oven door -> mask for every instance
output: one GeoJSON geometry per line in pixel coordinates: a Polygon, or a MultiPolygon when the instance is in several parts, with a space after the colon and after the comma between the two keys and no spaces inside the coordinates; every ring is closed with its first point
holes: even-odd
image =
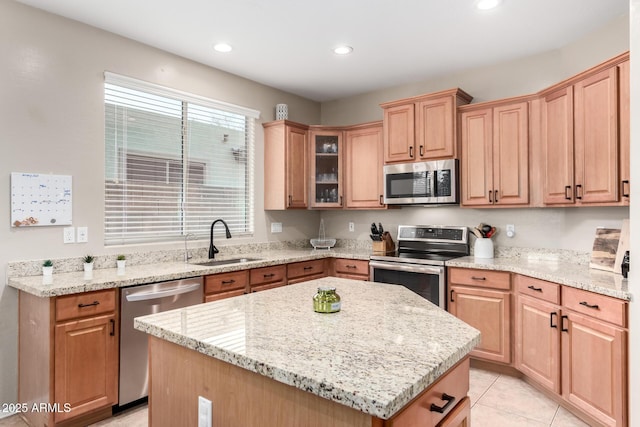
{"type": "Polygon", "coordinates": [[[402,285],[443,309],[446,310],[445,286],[446,288],[445,271],[445,266],[437,266],[407,263],[371,260],[369,264],[370,268],[370,281],[392,284],[402,285]]]}

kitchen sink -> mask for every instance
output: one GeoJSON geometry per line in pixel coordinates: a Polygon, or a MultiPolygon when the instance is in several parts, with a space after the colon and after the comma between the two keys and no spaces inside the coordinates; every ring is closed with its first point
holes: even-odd
{"type": "Polygon", "coordinates": [[[257,261],[261,259],[257,258],[248,258],[244,257],[242,258],[238,258],[219,260],[209,260],[209,261],[193,263],[194,265],[207,266],[218,266],[223,265],[243,263],[253,261],[257,261]]]}

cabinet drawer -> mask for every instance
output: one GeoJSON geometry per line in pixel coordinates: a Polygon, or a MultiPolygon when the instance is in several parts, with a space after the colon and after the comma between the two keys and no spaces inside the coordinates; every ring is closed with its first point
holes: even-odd
{"type": "Polygon", "coordinates": [[[466,398],[469,388],[469,358],[467,357],[419,396],[406,406],[396,415],[390,419],[390,423],[384,424],[393,427],[404,427],[421,425],[428,426],[435,426],[455,407],[466,398]],[[441,413],[430,409],[432,404],[441,408],[448,403],[448,407],[441,413]],[[442,399],[444,394],[454,398],[450,401],[442,399]]]}
{"type": "Polygon", "coordinates": [[[60,296],[56,298],[56,321],[62,321],[81,317],[94,316],[99,314],[111,312],[115,311],[116,305],[116,289],[107,290],[60,296]]]}
{"type": "Polygon", "coordinates": [[[277,266],[258,268],[250,270],[250,283],[252,287],[257,285],[261,285],[266,284],[277,282],[286,282],[286,265],[279,265],[277,266]]]}
{"type": "Polygon", "coordinates": [[[325,262],[324,258],[319,260],[305,261],[301,262],[293,263],[287,265],[287,278],[290,279],[301,278],[299,277],[310,276],[325,273],[325,262]]]}
{"type": "Polygon", "coordinates": [[[365,260],[361,260],[343,259],[339,258],[334,260],[335,273],[341,273],[350,275],[354,275],[369,276],[369,262],[365,260]]]}
{"type": "Polygon", "coordinates": [[[211,294],[205,295],[205,302],[210,302],[242,295],[246,294],[245,288],[227,291],[219,292],[211,294]]]}
{"type": "Polygon", "coordinates": [[[562,296],[563,306],[574,311],[627,328],[627,304],[625,301],[591,292],[565,286],[562,289],[562,296]]]}
{"type": "Polygon", "coordinates": [[[453,284],[457,284],[474,286],[498,289],[510,290],[511,286],[510,277],[510,273],[496,271],[475,269],[457,268],[449,268],[449,282],[453,284]]]}
{"type": "Polygon", "coordinates": [[[521,275],[516,275],[514,279],[515,289],[520,293],[555,304],[560,304],[560,293],[561,285],[521,275]]]}
{"type": "Polygon", "coordinates": [[[205,276],[205,296],[213,293],[224,292],[232,290],[243,289],[248,285],[248,271],[245,270],[205,276]]]}

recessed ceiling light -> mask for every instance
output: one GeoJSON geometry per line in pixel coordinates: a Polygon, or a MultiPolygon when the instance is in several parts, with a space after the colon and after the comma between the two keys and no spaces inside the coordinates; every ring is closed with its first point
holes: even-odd
{"type": "Polygon", "coordinates": [[[214,45],[214,49],[218,52],[226,53],[232,51],[232,47],[229,44],[225,43],[218,43],[214,45]]]}
{"type": "Polygon", "coordinates": [[[350,54],[353,50],[353,48],[345,45],[346,46],[339,46],[335,48],[334,49],[334,53],[338,54],[339,55],[345,55],[350,54]]]}
{"type": "Polygon", "coordinates": [[[476,3],[476,8],[480,10],[489,10],[494,8],[501,4],[501,0],[478,0],[476,3]]]}

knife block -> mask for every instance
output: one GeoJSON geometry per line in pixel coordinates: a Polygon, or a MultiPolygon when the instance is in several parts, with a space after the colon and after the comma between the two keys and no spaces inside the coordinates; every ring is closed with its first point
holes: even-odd
{"type": "Polygon", "coordinates": [[[395,245],[391,236],[387,231],[383,235],[383,241],[372,241],[372,252],[379,254],[384,254],[392,252],[395,252],[395,245]]]}

